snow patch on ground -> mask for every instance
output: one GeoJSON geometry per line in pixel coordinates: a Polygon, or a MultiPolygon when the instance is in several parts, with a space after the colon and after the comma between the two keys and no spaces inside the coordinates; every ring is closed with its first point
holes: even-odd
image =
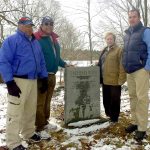
{"type": "MultiPolygon", "coordinates": [[[[70,137],[65,141],[60,144],[62,145],[66,145],[70,143],[74,143],[78,145],[78,148],[81,148],[81,144],[80,140],[83,139],[88,141],[91,142],[94,140],[92,134],[92,133],[97,131],[103,128],[106,128],[111,125],[110,124],[109,122],[106,122],[102,124],[96,124],[86,127],[72,129],[68,129],[64,128],[63,132],[65,133],[70,137]]],[[[0,84],[0,146],[5,145],[6,143],[5,138],[6,118],[7,98],[7,94],[6,85],[4,84],[0,84]]],[[[98,139],[97,143],[91,146],[91,150],[130,150],[137,147],[137,145],[132,145],[133,141],[131,140],[126,141],[125,145],[124,145],[120,148],[118,148],[114,145],[111,144],[107,145],[106,146],[105,142],[107,139],[108,138],[104,138],[99,140],[98,139]]],[[[127,112],[130,110],[129,99],[128,93],[126,91],[122,90],[121,113],[122,112],[127,112]]],[[[58,95],[55,96],[52,101],[52,105],[55,107],[57,107],[59,105],[64,105],[64,90],[60,90],[58,95]]],[[[88,123],[92,123],[98,120],[96,119],[94,119],[89,121],[81,121],[75,124],[71,124],[71,126],[73,125],[77,127],[78,126],[79,127],[84,125],[88,123]]],[[[63,129],[60,125],[58,120],[54,118],[50,118],[50,122],[56,125],[57,125],[58,129],[63,129]]],[[[101,99],[101,115],[105,117],[104,112],[104,110],[102,102],[102,96],[101,99]]],[[[144,149],[146,150],[150,150],[150,144],[147,144],[144,149]]],[[[76,150],[76,148],[74,147],[69,147],[71,148],[67,148],[67,150],[76,150]]],[[[116,138],[115,139],[111,139],[112,141],[114,140],[116,142],[121,139],[116,138]]],[[[150,117],[149,119],[149,128],[150,126],[150,117]]]]}
{"type": "Polygon", "coordinates": [[[80,121],[73,123],[69,123],[68,126],[78,127],[82,127],[82,126],[94,123],[99,121],[101,119],[91,119],[93,120],[89,119],[91,120],[80,121]]]}
{"type": "Polygon", "coordinates": [[[107,123],[104,123],[100,125],[94,125],[87,127],[80,128],[70,129],[64,129],[64,133],[65,131],[69,136],[74,135],[83,135],[90,132],[91,133],[100,129],[108,127],[110,125],[109,122],[105,122],[107,123]]]}

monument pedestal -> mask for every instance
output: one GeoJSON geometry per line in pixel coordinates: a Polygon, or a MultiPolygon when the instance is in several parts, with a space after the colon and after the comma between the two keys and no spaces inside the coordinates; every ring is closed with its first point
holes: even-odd
{"type": "Polygon", "coordinates": [[[90,67],[76,67],[78,68],[73,67],[69,67],[65,69],[65,73],[64,77],[65,81],[65,98],[64,96],[65,102],[65,111],[64,115],[65,123],[66,124],[83,120],[99,118],[100,116],[100,83],[99,79],[100,79],[99,71],[99,67],[97,66],[92,66],[90,67]]]}

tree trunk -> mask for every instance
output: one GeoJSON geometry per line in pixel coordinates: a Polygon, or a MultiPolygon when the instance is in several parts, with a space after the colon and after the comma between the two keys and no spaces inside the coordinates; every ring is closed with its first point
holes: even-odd
{"type": "Polygon", "coordinates": [[[92,64],[93,63],[92,60],[92,50],[93,52],[92,47],[92,43],[91,30],[91,20],[90,7],[90,0],[88,0],[88,25],[89,35],[88,33],[89,40],[90,54],[91,54],[90,57],[90,63],[92,64]]]}
{"type": "Polygon", "coordinates": [[[147,6],[148,8],[147,4],[147,0],[144,0],[144,3],[145,13],[144,26],[147,26],[148,20],[148,14],[147,16],[148,12],[147,6]]]}

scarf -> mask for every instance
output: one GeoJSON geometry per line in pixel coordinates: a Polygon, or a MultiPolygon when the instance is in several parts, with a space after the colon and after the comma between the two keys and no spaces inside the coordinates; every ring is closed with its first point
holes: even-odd
{"type": "Polygon", "coordinates": [[[41,30],[41,28],[36,32],[34,33],[34,37],[35,36],[37,40],[39,40],[44,36],[50,36],[51,39],[52,37],[53,42],[56,43],[58,42],[57,38],[59,37],[56,33],[52,32],[49,34],[48,34],[41,30]]]}

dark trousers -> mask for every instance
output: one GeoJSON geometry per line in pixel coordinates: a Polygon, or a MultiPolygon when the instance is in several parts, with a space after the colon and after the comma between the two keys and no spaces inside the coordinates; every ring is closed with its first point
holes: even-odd
{"type": "Polygon", "coordinates": [[[38,93],[37,104],[36,119],[35,126],[36,124],[36,131],[41,131],[45,128],[43,127],[48,124],[48,120],[50,116],[50,109],[51,101],[52,97],[56,82],[56,79],[55,74],[49,74],[48,77],[48,89],[45,93],[41,93],[40,91],[41,83],[42,82],[38,81],[38,93]]]}
{"type": "Polygon", "coordinates": [[[110,117],[111,121],[118,121],[119,113],[120,115],[120,106],[121,98],[120,100],[121,94],[121,87],[119,84],[118,86],[106,85],[102,84],[103,99],[103,103],[105,110],[106,115],[110,117]]]}

